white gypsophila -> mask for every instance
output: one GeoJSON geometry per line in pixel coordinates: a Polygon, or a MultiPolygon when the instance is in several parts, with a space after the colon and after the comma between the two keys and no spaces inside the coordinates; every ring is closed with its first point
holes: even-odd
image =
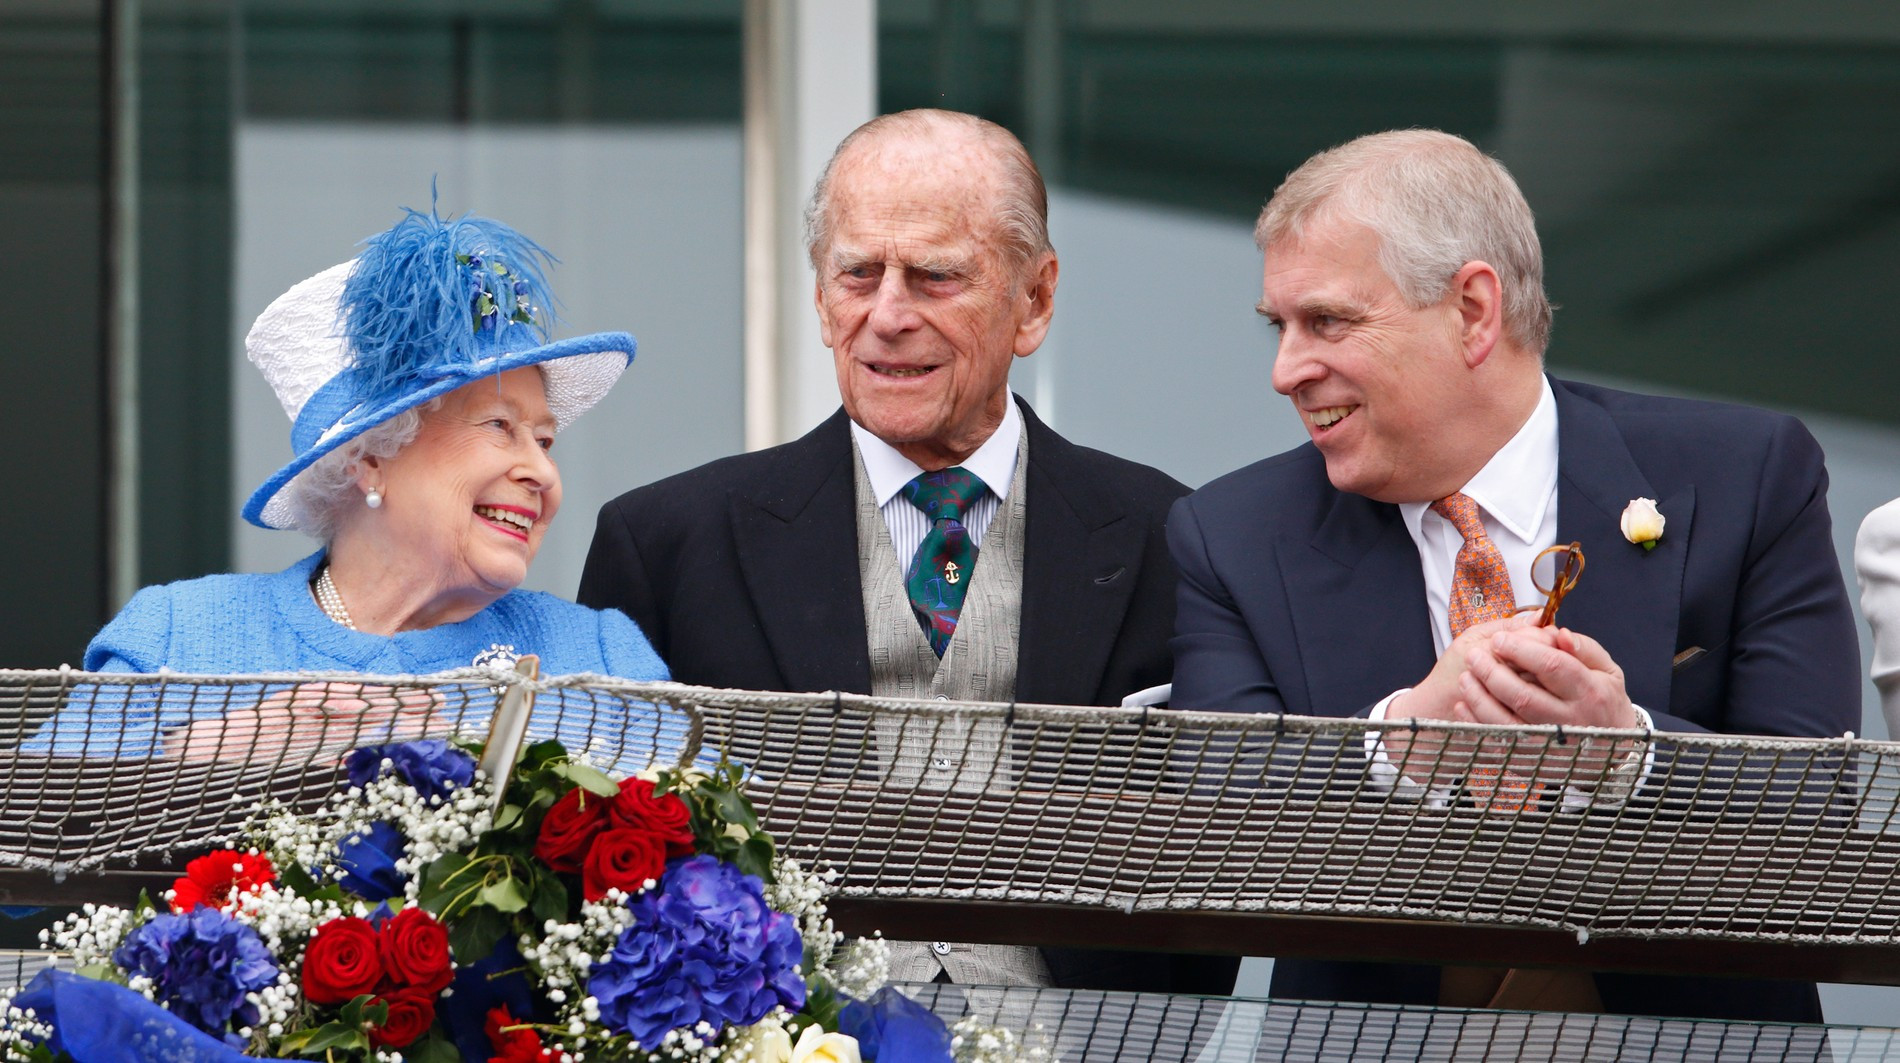
{"type": "Polygon", "coordinates": [[[781,854],[774,857],[773,871],[776,882],[765,886],[764,898],[771,909],[791,915],[797,922],[803,943],[806,968],[815,971],[827,968],[842,937],[829,917],[825,903],[838,876],[836,870],[826,865],[819,865],[808,871],[795,859],[781,854]]]}
{"type": "Polygon", "coordinates": [[[39,1021],[32,1009],[15,1008],[11,995],[0,995],[0,1059],[10,1062],[30,1059],[28,1053],[32,1047],[49,1039],[53,1032],[51,1025],[39,1021]]]}
{"type": "Polygon", "coordinates": [[[53,950],[71,954],[75,967],[82,968],[110,962],[110,957],[130,932],[143,922],[138,913],[129,909],[86,903],[77,915],[56,921],[51,928],[40,931],[39,937],[42,945],[53,950]]]}
{"type": "Polygon", "coordinates": [[[317,926],[347,914],[339,904],[330,900],[312,900],[271,882],[234,898],[224,907],[234,920],[251,927],[278,960],[281,972],[276,983],[247,997],[260,1009],[260,1022],[273,1038],[278,1037],[293,1019],[302,1000],[299,985],[290,972],[300,970],[309,939],[317,926]]]}
{"type": "Polygon", "coordinates": [[[952,1055],[955,1063],[1060,1063],[1047,1046],[1043,1028],[1035,1025],[1025,1036],[1019,1036],[1009,1029],[988,1025],[975,1015],[967,1015],[952,1025],[952,1055]]]}
{"type": "Polygon", "coordinates": [[[889,978],[890,960],[890,947],[879,931],[874,933],[872,937],[855,939],[839,948],[833,957],[828,973],[833,986],[839,994],[859,1000],[867,1000],[886,984],[889,978]]]}
{"type": "Polygon", "coordinates": [[[491,786],[484,773],[477,772],[471,784],[427,799],[394,774],[384,774],[361,787],[352,787],[334,796],[314,813],[299,813],[279,803],[269,804],[253,823],[251,833],[275,863],[314,868],[331,880],[340,873],[335,861],[340,844],[380,822],[389,822],[404,838],[404,854],[395,861],[395,870],[406,879],[406,900],[415,901],[420,887],[420,870],[445,854],[468,847],[492,826],[491,786]]]}
{"type": "Polygon", "coordinates": [[[586,992],[587,976],[595,962],[604,962],[622,933],[633,924],[633,916],[626,904],[629,893],[611,888],[601,900],[582,903],[579,922],[564,923],[548,919],[540,937],[524,933],[517,943],[526,963],[539,975],[546,998],[555,1005],[554,1026],[567,1034],[569,1041],[543,1045],[553,1052],[578,1061],[585,1059],[585,1031],[599,1020],[599,1000],[586,992]]]}

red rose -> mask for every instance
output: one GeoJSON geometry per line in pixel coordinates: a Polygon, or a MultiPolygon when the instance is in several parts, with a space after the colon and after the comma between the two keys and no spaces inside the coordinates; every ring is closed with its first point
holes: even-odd
{"type": "Polygon", "coordinates": [[[217,850],[190,861],[186,867],[186,875],[174,880],[173,912],[188,912],[202,905],[220,910],[235,897],[254,892],[260,886],[275,880],[274,868],[266,856],[254,853],[241,853],[231,850],[217,850]]]}
{"type": "Polygon", "coordinates": [[[385,1022],[369,1031],[370,1040],[379,1047],[405,1047],[424,1035],[435,1022],[435,1000],[433,994],[405,989],[379,996],[376,1002],[387,1004],[388,1012],[385,1022]]]}
{"type": "Polygon", "coordinates": [[[541,1063],[544,1059],[540,1037],[536,1032],[511,1015],[506,1007],[498,1006],[489,1010],[484,1028],[494,1054],[487,1063],[541,1063]],[[509,1026],[524,1026],[520,1029],[506,1030],[509,1026]]]}
{"type": "Polygon", "coordinates": [[[302,973],[302,984],[305,997],[313,1003],[321,1005],[340,1005],[374,990],[385,974],[378,953],[377,931],[368,921],[355,917],[339,917],[314,928],[305,956],[302,973]]]}
{"type": "Polygon", "coordinates": [[[416,989],[433,997],[452,981],[452,965],[447,931],[433,916],[419,907],[408,907],[384,922],[379,930],[377,942],[381,963],[387,978],[397,986],[416,989]]]}
{"type": "Polygon", "coordinates": [[[640,890],[647,880],[658,880],[663,873],[667,856],[663,841],[656,834],[643,830],[618,828],[605,831],[596,837],[588,853],[583,870],[583,897],[591,902],[603,899],[608,889],[617,888],[630,893],[640,890]]]}
{"type": "Polygon", "coordinates": [[[612,800],[577,787],[560,798],[548,811],[541,822],[533,854],[556,872],[575,873],[580,871],[589,845],[597,834],[608,826],[608,806],[612,800]]]}
{"type": "Polygon", "coordinates": [[[648,831],[659,836],[665,846],[668,857],[691,855],[695,850],[694,837],[691,830],[691,811],[676,793],[656,794],[652,783],[644,779],[630,778],[620,783],[620,792],[611,802],[608,812],[614,826],[648,831]]]}

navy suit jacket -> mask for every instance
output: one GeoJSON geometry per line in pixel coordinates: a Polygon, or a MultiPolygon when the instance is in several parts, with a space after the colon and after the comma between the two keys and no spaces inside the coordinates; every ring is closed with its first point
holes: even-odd
{"type": "MultiPolygon", "coordinates": [[[[1588,559],[1582,580],[1561,606],[1560,623],[1600,641],[1624,671],[1628,694],[1664,730],[1825,737],[1860,728],[1858,639],[1831,537],[1823,456],[1813,437],[1792,417],[1744,407],[1638,395],[1552,379],[1559,434],[1558,542],[1581,541],[1588,559]],[[1655,499],[1668,524],[1656,548],[1647,552],[1624,540],[1618,522],[1627,503],[1638,496],[1655,499]],[[1707,652],[1675,669],[1671,658],[1694,646],[1707,652]]],[[[1317,448],[1309,444],[1215,480],[1174,507],[1167,534],[1180,572],[1173,707],[1349,717],[1423,678],[1436,663],[1420,560],[1396,506],[1335,490],[1317,448]]],[[[1598,976],[1599,989],[1612,1012],[1819,1021],[1812,985],[1627,976],[1598,976]]],[[[1276,963],[1275,996],[1427,1003],[1437,998],[1437,969],[1288,960],[1276,963]]]]}
{"type": "MultiPolygon", "coordinates": [[[[636,620],[680,682],[755,690],[871,692],[871,670],[858,564],[853,445],[843,410],[800,439],[769,450],[727,458],[624,494],[603,506],[578,593],[579,601],[598,608],[620,608],[636,620]]],[[[1070,443],[1048,428],[1019,400],[1028,439],[1027,513],[1016,698],[1027,703],[1115,705],[1129,693],[1169,681],[1175,578],[1162,529],[1169,508],[1188,488],[1160,471],[1070,443]]],[[[1045,949],[1052,973],[1063,987],[1230,993],[1239,960],[1227,957],[1144,957],[1126,953],[1045,949]]]]}

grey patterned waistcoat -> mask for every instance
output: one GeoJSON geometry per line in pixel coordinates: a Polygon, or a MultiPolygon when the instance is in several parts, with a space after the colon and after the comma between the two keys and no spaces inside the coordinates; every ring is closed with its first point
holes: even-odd
{"type": "MultiPolygon", "coordinates": [[[[1027,434],[1018,441],[1015,471],[1007,495],[985,533],[953,638],[939,662],[909,602],[904,581],[905,564],[896,557],[886,523],[876,503],[861,457],[854,448],[860,573],[874,696],[1009,702],[1013,699],[1018,655],[1026,508],[1027,434]]],[[[894,722],[878,721],[877,748],[887,758],[890,783],[939,790],[1009,786],[1007,762],[998,762],[1002,733],[995,724],[948,724],[932,733],[902,734],[894,722]]],[[[904,981],[932,981],[943,971],[957,984],[1047,986],[1051,980],[1039,951],[1029,947],[945,942],[891,942],[891,978],[904,981]]]]}

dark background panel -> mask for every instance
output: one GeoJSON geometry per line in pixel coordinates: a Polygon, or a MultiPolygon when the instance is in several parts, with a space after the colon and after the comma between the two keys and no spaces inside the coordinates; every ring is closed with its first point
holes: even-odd
{"type": "Polygon", "coordinates": [[[101,21],[96,4],[74,4],[59,12],[0,14],[0,143],[10,147],[0,153],[0,254],[6,262],[6,326],[0,329],[0,388],[11,413],[0,421],[0,451],[13,456],[15,495],[5,527],[9,559],[0,568],[0,666],[78,664],[78,651],[105,614],[104,559],[105,445],[102,308],[102,214],[101,21]]]}
{"type": "Polygon", "coordinates": [[[1884,349],[1900,331],[1900,303],[1888,294],[1900,252],[1900,7],[1859,4],[1681,6],[1655,11],[1531,1],[1505,11],[1446,3],[1246,4],[1213,0],[1162,5],[1061,0],[885,0],[880,9],[880,107],[954,106],[986,115],[1022,134],[1058,186],[1248,222],[1288,170],[1319,150],[1369,132],[1402,127],[1441,128],[1467,137],[1511,166],[1539,218],[1551,295],[1558,304],[1552,366],[1774,405],[1900,425],[1900,371],[1884,349]],[[1029,61],[1053,63],[1055,78],[1026,77],[1029,61]]]}

